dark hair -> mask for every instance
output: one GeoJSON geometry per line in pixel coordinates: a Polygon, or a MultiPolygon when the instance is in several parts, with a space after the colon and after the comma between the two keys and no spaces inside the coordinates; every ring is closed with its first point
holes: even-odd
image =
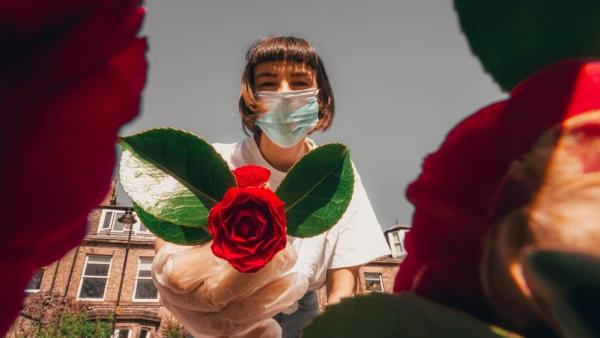
{"type": "Polygon", "coordinates": [[[260,128],[254,124],[260,112],[264,111],[256,99],[254,84],[254,70],[256,65],[264,62],[275,61],[293,61],[303,63],[315,71],[317,81],[319,109],[319,123],[315,130],[327,130],[331,125],[334,117],[335,109],[334,96],[322,60],[313,47],[304,39],[288,36],[279,36],[260,39],[249,48],[246,54],[246,62],[241,81],[241,92],[239,102],[239,110],[242,120],[242,126],[245,133],[260,134],[260,128]]]}

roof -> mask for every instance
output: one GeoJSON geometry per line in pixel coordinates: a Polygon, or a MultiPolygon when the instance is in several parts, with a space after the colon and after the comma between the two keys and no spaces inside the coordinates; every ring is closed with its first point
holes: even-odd
{"type": "Polygon", "coordinates": [[[388,229],[383,232],[385,233],[396,230],[402,229],[406,229],[406,230],[410,229],[410,226],[407,225],[395,224],[388,229]]]}

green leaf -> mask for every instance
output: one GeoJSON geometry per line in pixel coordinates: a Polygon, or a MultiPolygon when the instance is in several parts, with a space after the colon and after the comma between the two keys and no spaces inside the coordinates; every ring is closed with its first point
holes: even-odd
{"type": "Polygon", "coordinates": [[[511,90],[515,85],[543,67],[565,59],[579,57],[600,57],[600,2],[596,0],[572,0],[567,3],[561,0],[534,0],[522,1],[490,0],[483,1],[461,0],[453,0],[462,29],[466,36],[472,51],[478,57],[484,68],[506,92],[511,90]]]}
{"type": "Polygon", "coordinates": [[[341,144],[327,144],[319,147],[306,154],[289,172],[277,190],[276,193],[286,205],[287,233],[292,236],[299,237],[315,236],[327,230],[337,223],[347,209],[352,196],[354,185],[354,175],[348,148],[341,144]]]}
{"type": "Polygon", "coordinates": [[[122,151],[120,170],[121,182],[125,190],[134,202],[156,218],[176,224],[187,226],[206,227],[209,209],[220,200],[229,187],[235,186],[235,180],[227,164],[207,142],[187,132],[171,129],[155,129],[121,139],[122,151]]]}
{"type": "Polygon", "coordinates": [[[205,229],[201,228],[182,226],[158,219],[145,211],[141,207],[134,203],[133,206],[137,215],[145,226],[158,237],[164,240],[175,244],[184,245],[196,245],[204,243],[210,240],[211,236],[205,229]]]}
{"type": "Polygon", "coordinates": [[[600,306],[600,259],[588,255],[546,250],[539,250],[528,254],[523,261],[524,272],[528,284],[537,298],[541,299],[544,304],[544,308],[549,309],[549,313],[558,324],[563,337],[600,337],[600,321],[598,321],[598,310],[600,306]]]}
{"type": "Polygon", "coordinates": [[[206,225],[209,211],[195,194],[180,182],[150,162],[145,160],[124,145],[121,155],[120,166],[120,180],[124,189],[133,201],[149,213],[163,220],[177,224],[199,227],[206,225]]]}
{"type": "Polygon", "coordinates": [[[386,338],[390,337],[407,338],[442,338],[446,337],[477,338],[492,338],[505,337],[510,334],[505,331],[491,326],[461,312],[453,310],[422,297],[409,293],[392,294],[372,293],[372,294],[343,299],[341,303],[327,307],[326,311],[315,319],[303,332],[303,338],[320,338],[355,337],[386,338]]]}

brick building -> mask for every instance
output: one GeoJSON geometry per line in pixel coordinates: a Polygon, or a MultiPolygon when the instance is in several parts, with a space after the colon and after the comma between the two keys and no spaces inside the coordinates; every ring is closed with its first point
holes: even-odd
{"type": "Polygon", "coordinates": [[[357,293],[362,294],[372,292],[379,292],[392,293],[395,277],[399,269],[400,264],[406,255],[406,252],[403,244],[405,233],[409,230],[408,226],[396,224],[384,232],[385,237],[392,252],[391,256],[387,256],[381,257],[372,261],[360,269],[360,282],[358,285],[357,293]]]}
{"type": "MultiPolygon", "coordinates": [[[[128,208],[116,204],[116,195],[113,188],[113,193],[107,197],[100,207],[92,211],[88,219],[88,232],[82,243],[59,260],[38,271],[27,287],[27,293],[46,292],[74,299],[85,304],[91,309],[88,313],[90,319],[103,319],[114,315],[116,337],[125,338],[138,338],[161,337],[165,326],[172,325],[177,323],[166,308],[162,306],[156,289],[152,283],[150,269],[154,253],[154,243],[155,237],[139,220],[130,228],[118,220],[128,208]]],[[[402,237],[394,234],[407,228],[395,226],[385,233],[394,255],[381,257],[361,267],[356,293],[361,294],[373,292],[391,292],[396,272],[403,257],[403,251],[394,250],[395,240],[402,237]]],[[[325,304],[325,291],[323,287],[318,293],[321,306],[325,304]]]]}
{"type": "Polygon", "coordinates": [[[27,287],[26,292],[30,293],[41,292],[50,292],[56,295],[72,298],[80,302],[84,302],[92,309],[88,313],[90,319],[114,317],[116,337],[138,338],[160,337],[161,325],[165,323],[165,318],[171,318],[169,312],[161,305],[157,291],[152,283],[150,267],[154,254],[154,236],[138,220],[129,231],[129,227],[118,221],[128,208],[116,204],[116,196],[114,192],[99,207],[89,214],[87,234],[82,243],[57,261],[38,271],[27,287]]]}

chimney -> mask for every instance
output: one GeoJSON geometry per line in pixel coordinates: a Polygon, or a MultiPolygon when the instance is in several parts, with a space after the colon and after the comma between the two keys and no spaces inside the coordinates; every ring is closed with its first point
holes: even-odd
{"type": "Polygon", "coordinates": [[[117,182],[118,182],[116,178],[113,178],[111,183],[111,187],[112,193],[111,191],[110,205],[117,205],[117,194],[116,190],[117,182]]]}

